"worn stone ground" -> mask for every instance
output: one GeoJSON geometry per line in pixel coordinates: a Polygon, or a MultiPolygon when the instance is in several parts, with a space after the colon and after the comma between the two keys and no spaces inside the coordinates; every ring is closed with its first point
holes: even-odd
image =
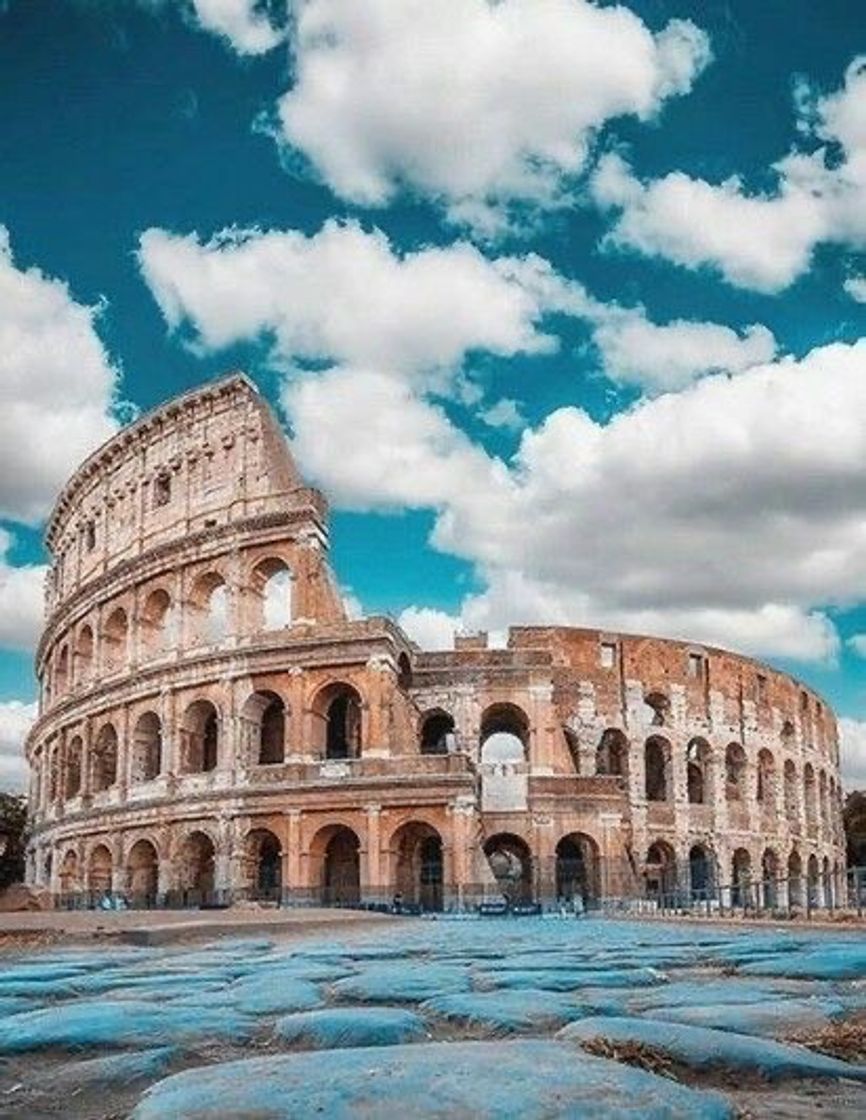
{"type": "Polygon", "coordinates": [[[17,925],[17,937],[46,936],[36,947],[8,946],[0,961],[0,1116],[12,1118],[68,1117],[75,1120],[198,1118],[336,1116],[572,1117],[849,1117],[866,1115],[866,1071],[857,1024],[866,1022],[866,940],[860,930],[701,925],[585,919],[397,920],[337,913],[161,915],[136,925],[127,915],[52,915],[65,923],[65,941],[53,943],[44,921],[17,925]],[[825,1041],[847,1022],[845,1061],[784,1040],[791,1036],[825,1041]]]}

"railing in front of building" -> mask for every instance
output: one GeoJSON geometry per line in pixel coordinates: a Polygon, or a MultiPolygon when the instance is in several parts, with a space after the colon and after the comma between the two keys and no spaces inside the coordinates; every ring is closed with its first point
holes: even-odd
{"type": "Polygon", "coordinates": [[[222,910],[232,908],[286,909],[324,907],[403,915],[439,914],[497,916],[535,914],[570,916],[593,913],[614,917],[653,916],[711,918],[743,917],[782,920],[856,914],[861,919],[866,911],[866,866],[835,874],[769,877],[757,880],[706,884],[698,888],[674,882],[624,890],[619,883],[610,891],[539,876],[534,884],[465,884],[451,888],[435,881],[410,894],[395,891],[394,887],[357,887],[284,888],[277,886],[238,889],[172,890],[160,894],[99,891],[62,892],[54,896],[55,907],[64,910],[222,910]]]}

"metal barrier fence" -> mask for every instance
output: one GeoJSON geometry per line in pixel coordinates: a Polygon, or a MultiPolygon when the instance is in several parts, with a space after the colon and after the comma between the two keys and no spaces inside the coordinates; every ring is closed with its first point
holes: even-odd
{"type": "Polygon", "coordinates": [[[55,895],[56,908],[68,910],[151,910],[223,909],[240,904],[276,908],[330,907],[405,914],[461,913],[503,914],[544,913],[579,914],[589,912],[626,916],[657,914],[669,916],[803,918],[840,911],[863,917],[866,906],[866,867],[857,867],[838,874],[820,874],[816,876],[782,876],[707,885],[696,890],[681,884],[645,883],[632,889],[603,889],[592,884],[569,882],[565,892],[561,884],[518,882],[471,884],[450,888],[437,884],[413,894],[395,893],[393,886],[378,888],[364,887],[280,888],[229,890],[173,890],[160,895],[77,891],[55,895]]]}

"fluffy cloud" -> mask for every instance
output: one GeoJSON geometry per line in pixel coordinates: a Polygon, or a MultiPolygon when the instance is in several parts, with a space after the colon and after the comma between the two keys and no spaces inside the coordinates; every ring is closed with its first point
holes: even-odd
{"type": "Polygon", "coordinates": [[[36,522],[45,514],[66,478],[84,457],[118,428],[111,412],[117,376],[95,329],[99,309],[76,303],[65,282],[47,277],[36,268],[21,270],[14,264],[8,231],[0,225],[0,517],[36,522]]]}
{"type": "Polygon", "coordinates": [[[47,568],[41,565],[13,566],[7,563],[6,556],[12,542],[8,533],[0,528],[0,647],[27,650],[33,649],[43,622],[43,592],[47,568]]]}
{"type": "Polygon", "coordinates": [[[25,791],[26,769],[23,747],[25,737],[37,714],[36,704],[14,700],[0,703],[0,791],[5,792],[17,793],[25,791]]]}
{"type": "Polygon", "coordinates": [[[454,648],[454,634],[462,628],[460,618],[432,608],[410,606],[404,609],[398,617],[398,623],[408,636],[424,650],[446,650],[454,648]]]}
{"type": "Polygon", "coordinates": [[[285,39],[288,30],[274,26],[259,0],[190,0],[194,17],[203,29],[224,38],[239,55],[258,55],[268,52],[285,39]]]}
{"type": "Polygon", "coordinates": [[[842,780],[847,790],[866,790],[866,722],[842,717],[839,721],[841,766],[842,780]]]}
{"type": "Polygon", "coordinates": [[[856,302],[861,303],[866,303],[866,276],[853,276],[846,279],[843,284],[844,291],[856,302]]]}
{"type": "Polygon", "coordinates": [[[707,36],[689,21],[673,20],[654,36],[635,14],[620,6],[599,7],[584,0],[408,0],[308,0],[299,10],[293,44],[295,83],[278,104],[279,140],[303,154],[338,196],[366,206],[384,206],[403,188],[439,200],[454,219],[490,229],[512,201],[551,207],[561,200],[570,180],[584,169],[594,133],[610,119],[628,115],[648,121],[670,97],[686,94],[711,57],[707,36]]]}
{"type": "Polygon", "coordinates": [[[676,171],[647,184],[638,179],[619,155],[610,154],[601,160],[592,179],[593,196],[601,206],[619,211],[606,243],[665,258],[689,268],[708,266],[717,270],[731,284],[773,294],[785,288],[809,268],[814,248],[827,241],[861,250],[866,244],[866,57],[860,57],[848,67],[842,88],[824,97],[801,86],[798,92],[798,127],[807,148],[793,151],[773,165],[778,187],[771,193],[750,193],[738,176],[716,185],[676,171]],[[839,160],[829,158],[832,151],[840,152],[839,160]]]}
{"type": "Polygon", "coordinates": [[[428,384],[444,387],[468,350],[484,350],[501,356],[551,351],[557,341],[539,330],[539,321],[548,310],[558,310],[569,294],[546,262],[536,257],[504,257],[491,261],[466,242],[399,255],[381,232],[367,233],[356,224],[329,221],[311,238],[295,231],[225,231],[203,245],[196,236],[181,237],[159,229],[148,230],[140,238],[139,259],[143,274],[171,328],[190,323],[202,348],[219,349],[241,340],[270,336],[277,361],[328,361],[419,375],[428,384]]]}

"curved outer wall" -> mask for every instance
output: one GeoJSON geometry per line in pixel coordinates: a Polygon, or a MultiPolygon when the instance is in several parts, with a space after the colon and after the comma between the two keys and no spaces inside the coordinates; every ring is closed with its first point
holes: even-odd
{"type": "Polygon", "coordinates": [[[67,899],[110,892],[150,904],[258,894],[343,902],[393,897],[444,907],[502,889],[513,898],[657,896],[735,882],[740,900],[769,874],[790,880],[774,889],[773,903],[830,902],[843,862],[836,722],[822,699],[786,675],[738,655],[678,642],[566,628],[513,628],[506,649],[488,649],[484,637],[458,638],[453,652],[423,653],[387,618],[348,619],[328,566],[327,502],[300,480],[276,421],[250,382],[238,374],[180,397],[126,429],[85,463],[60,496],[46,535],[54,560],[47,595],[47,620],[37,659],[42,712],[27,741],[33,831],[27,876],[67,899]]]}

